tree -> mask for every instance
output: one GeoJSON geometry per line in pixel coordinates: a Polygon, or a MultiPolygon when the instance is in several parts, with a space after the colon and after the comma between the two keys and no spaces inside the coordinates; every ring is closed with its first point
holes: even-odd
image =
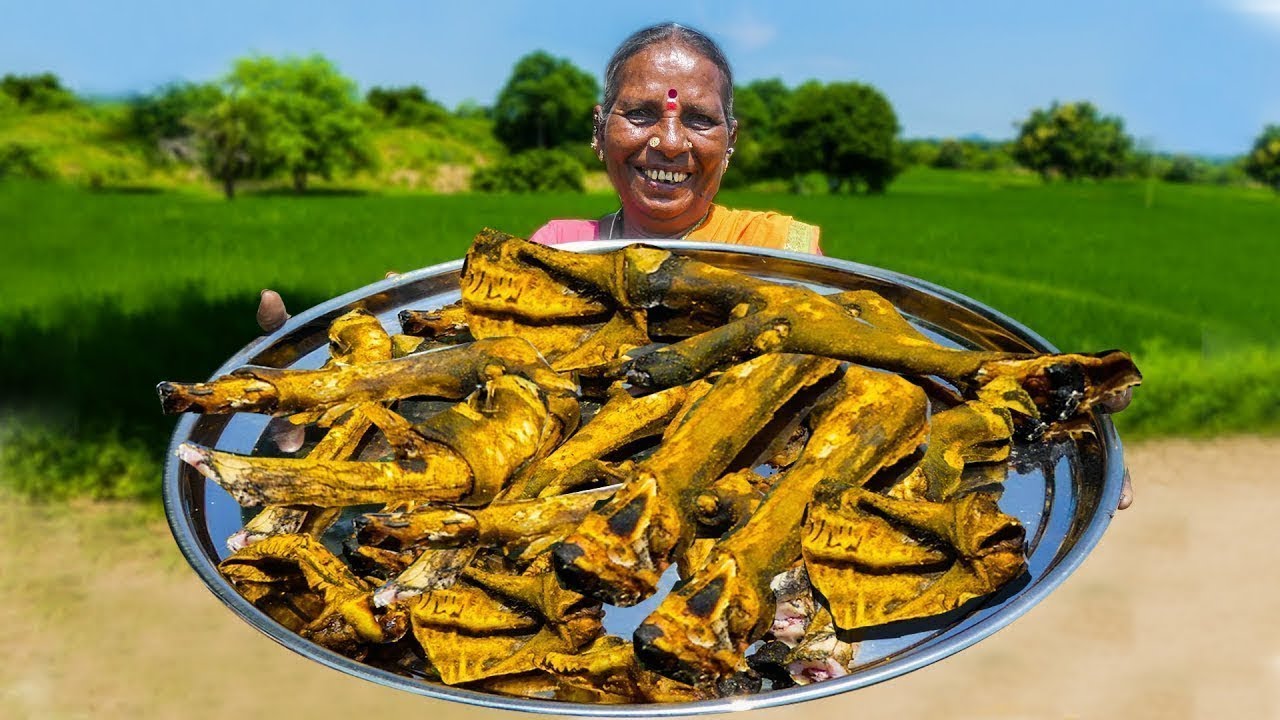
{"type": "Polygon", "coordinates": [[[268,139],[274,123],[264,105],[234,95],[220,97],[219,101],[205,111],[196,115],[193,120],[199,142],[199,160],[208,175],[221,183],[226,199],[235,197],[235,185],[240,180],[267,177],[278,170],[281,156],[271,148],[272,141],[268,139]]]}
{"type": "Polygon", "coordinates": [[[1133,147],[1133,139],[1125,134],[1122,120],[1114,116],[1102,116],[1093,104],[1084,101],[1064,104],[1054,103],[1049,109],[1034,109],[1029,118],[1021,124],[1019,134],[1014,144],[1013,157],[1020,164],[1039,173],[1046,181],[1057,175],[1073,180],[1084,177],[1105,178],[1121,172],[1133,147]]]}
{"type": "Polygon", "coordinates": [[[197,117],[209,112],[223,97],[219,88],[213,84],[175,83],[160,88],[152,94],[134,99],[130,104],[124,123],[126,133],[142,143],[150,150],[166,157],[187,161],[195,160],[194,149],[197,117]]]}
{"type": "Polygon", "coordinates": [[[1280,194],[1280,125],[1272,124],[1266,126],[1260,135],[1255,141],[1252,149],[1245,161],[1244,170],[1249,177],[1270,187],[1280,194]]]}
{"type": "Polygon", "coordinates": [[[32,112],[41,112],[72,107],[76,104],[76,98],[71,92],[62,86],[58,77],[50,72],[36,75],[21,75],[7,74],[0,78],[0,91],[20,108],[32,112]]]}
{"type": "Polygon", "coordinates": [[[778,133],[787,150],[775,160],[793,174],[814,171],[825,174],[831,192],[837,192],[847,183],[853,188],[862,183],[870,193],[882,193],[899,170],[895,160],[895,139],[900,129],[893,108],[883,94],[871,86],[854,82],[834,83],[827,85],[811,81],[794,90],[789,109],[779,118],[778,133]]]}
{"type": "Polygon", "coordinates": [[[777,129],[779,119],[789,106],[792,92],[779,78],[752,81],[744,86],[735,86],[733,116],[738,120],[740,131],[731,168],[722,187],[731,187],[754,181],[788,176],[786,163],[779,164],[785,149],[777,129]]]}
{"type": "Polygon", "coordinates": [[[739,132],[732,163],[722,182],[722,187],[734,187],[770,176],[772,169],[766,161],[767,148],[777,139],[773,129],[773,121],[764,102],[756,92],[749,87],[736,87],[734,93],[734,116],[739,124],[739,132]]]}
{"type": "Polygon", "coordinates": [[[315,174],[330,180],[336,171],[351,172],[373,166],[375,157],[368,130],[369,110],[359,100],[354,82],[340,74],[330,62],[321,56],[279,60],[263,57],[238,60],[224,83],[228,106],[211,117],[242,122],[243,129],[257,134],[248,142],[248,150],[262,154],[251,163],[258,168],[279,167],[290,173],[295,191],[305,192],[308,176],[315,174]]]}
{"type": "Polygon", "coordinates": [[[589,143],[592,132],[592,110],[600,94],[599,85],[592,75],[576,67],[568,59],[556,58],[543,51],[536,51],[519,59],[513,69],[512,75],[501,90],[494,108],[495,134],[513,153],[532,148],[551,148],[567,143],[589,143]]]}
{"type": "MultiPolygon", "coordinates": [[[[767,118],[775,121],[783,115],[791,105],[793,91],[780,78],[757,79],[747,84],[743,89],[755,94],[762,102],[767,113],[767,118]]],[[[767,126],[770,130],[774,127],[771,121],[767,126]]],[[[737,113],[736,106],[737,102],[735,97],[735,114],[737,113]]]]}
{"type": "Polygon", "coordinates": [[[397,125],[403,126],[420,125],[441,122],[448,116],[448,111],[439,103],[431,99],[423,88],[415,84],[405,87],[392,88],[372,87],[366,95],[366,102],[385,119],[397,125]]]}

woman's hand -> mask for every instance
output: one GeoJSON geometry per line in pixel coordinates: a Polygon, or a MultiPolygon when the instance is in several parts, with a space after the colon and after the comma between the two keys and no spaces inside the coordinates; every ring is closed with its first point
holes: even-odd
{"type": "MultiPolygon", "coordinates": [[[[259,326],[264,332],[271,333],[283,326],[291,316],[288,312],[280,294],[272,289],[263,289],[260,293],[260,300],[256,315],[256,319],[259,326]]],[[[384,279],[390,279],[400,274],[396,271],[392,270],[385,273],[384,279]]]]}
{"type": "Polygon", "coordinates": [[[1133,491],[1131,477],[1127,467],[1124,472],[1122,488],[1120,498],[1117,507],[1121,511],[1131,506],[1133,499],[1133,491]]]}
{"type": "MultiPolygon", "coordinates": [[[[1108,413],[1117,413],[1128,407],[1132,399],[1132,388],[1127,388],[1099,404],[1100,409],[1108,413]]],[[[1131,477],[1127,466],[1124,473],[1121,493],[1117,508],[1123,510],[1131,506],[1134,496],[1131,477]]]]}

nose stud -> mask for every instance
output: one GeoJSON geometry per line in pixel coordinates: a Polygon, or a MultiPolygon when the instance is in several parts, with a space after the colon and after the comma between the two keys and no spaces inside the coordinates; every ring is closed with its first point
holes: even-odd
{"type": "Polygon", "coordinates": [[[652,136],[648,142],[648,145],[652,148],[656,148],[660,143],[660,139],[656,136],[652,136]]]}

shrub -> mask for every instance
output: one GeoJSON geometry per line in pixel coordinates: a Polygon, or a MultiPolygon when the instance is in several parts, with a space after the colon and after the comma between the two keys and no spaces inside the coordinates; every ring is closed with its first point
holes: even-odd
{"type": "Polygon", "coordinates": [[[422,87],[414,85],[403,87],[372,87],[365,96],[366,102],[385,120],[395,125],[406,126],[441,123],[448,117],[448,111],[439,103],[431,99],[422,87]]]}
{"type": "Polygon", "coordinates": [[[943,169],[963,169],[969,167],[970,163],[965,147],[961,142],[948,138],[941,143],[931,165],[936,168],[943,169]]]}
{"type": "Polygon", "coordinates": [[[42,423],[25,417],[21,423],[10,419],[0,421],[0,484],[25,496],[42,500],[63,500],[75,497],[124,500],[154,499],[158,493],[162,468],[154,452],[136,440],[127,438],[114,429],[104,433],[78,433],[57,423],[42,423]]]}
{"type": "Polygon", "coordinates": [[[0,92],[9,98],[18,106],[31,112],[43,112],[69,108],[76,105],[76,98],[70,91],[63,87],[59,78],[50,72],[36,75],[21,75],[7,74],[0,78],[0,92]]]}
{"type": "Polygon", "coordinates": [[[0,179],[10,178],[49,179],[56,177],[56,172],[41,149],[32,145],[14,141],[0,144],[0,179]]]}
{"type": "Polygon", "coordinates": [[[1208,168],[1203,162],[1186,155],[1179,155],[1174,157],[1162,176],[1162,179],[1168,182],[1183,183],[1192,183],[1201,182],[1208,173],[1208,168]]]}
{"type": "Polygon", "coordinates": [[[472,177],[472,189],[481,192],[506,192],[521,193],[551,191],[568,191],[583,192],[584,171],[580,162],[572,156],[559,150],[532,149],[506,158],[490,166],[478,169],[472,177]]]}
{"type": "Polygon", "coordinates": [[[896,153],[903,167],[928,166],[933,166],[937,159],[940,152],[940,146],[936,141],[925,139],[900,140],[896,153]]]}

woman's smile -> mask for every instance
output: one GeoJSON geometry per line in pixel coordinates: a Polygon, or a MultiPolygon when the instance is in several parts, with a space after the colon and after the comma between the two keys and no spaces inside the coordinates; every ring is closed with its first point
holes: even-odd
{"type": "Polygon", "coordinates": [[[633,167],[636,172],[649,182],[650,186],[656,189],[675,189],[687,181],[694,174],[684,169],[646,165],[642,166],[638,165],[633,167]]]}

